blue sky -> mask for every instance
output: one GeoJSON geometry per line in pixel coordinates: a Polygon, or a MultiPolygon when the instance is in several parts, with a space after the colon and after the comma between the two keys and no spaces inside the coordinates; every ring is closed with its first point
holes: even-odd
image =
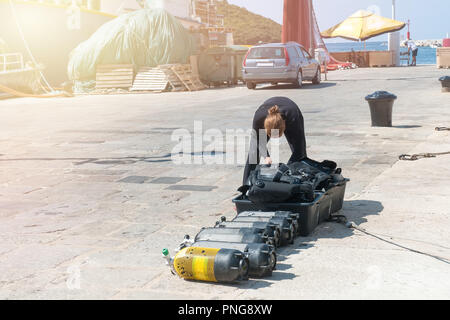
{"type": "MultiPolygon", "coordinates": [[[[446,37],[447,32],[450,33],[450,0],[396,0],[396,16],[397,20],[404,21],[411,20],[411,35],[413,39],[421,40],[424,39],[440,39],[446,37]]],[[[379,11],[382,16],[391,17],[392,0],[313,0],[315,10],[319,26],[322,31],[340,22],[353,13],[360,9],[375,8],[375,11],[379,11]]],[[[282,24],[283,12],[283,0],[228,0],[228,2],[234,4],[245,7],[250,11],[257,13],[270,18],[282,24]]],[[[387,34],[382,36],[373,38],[368,41],[383,41],[387,39],[387,34]]],[[[400,33],[406,35],[406,26],[400,33]]],[[[338,39],[334,41],[342,42],[346,40],[338,39]]]]}

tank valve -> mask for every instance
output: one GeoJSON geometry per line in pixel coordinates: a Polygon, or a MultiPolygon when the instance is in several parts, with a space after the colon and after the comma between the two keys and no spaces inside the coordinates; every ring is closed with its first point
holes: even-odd
{"type": "Polygon", "coordinates": [[[173,265],[173,260],[170,256],[169,250],[165,248],[162,251],[163,258],[166,260],[166,264],[170,267],[171,273],[175,275],[176,273],[176,272],[173,265]]]}

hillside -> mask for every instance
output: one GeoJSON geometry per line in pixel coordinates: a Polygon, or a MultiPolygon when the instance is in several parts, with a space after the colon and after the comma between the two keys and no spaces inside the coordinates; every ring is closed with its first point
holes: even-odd
{"type": "Polygon", "coordinates": [[[226,27],[229,27],[233,29],[234,39],[235,44],[239,44],[252,45],[256,44],[260,41],[267,42],[281,42],[281,25],[270,19],[254,13],[250,12],[246,9],[235,5],[230,4],[225,0],[222,2],[218,2],[218,9],[219,13],[225,16],[224,22],[226,27]]]}

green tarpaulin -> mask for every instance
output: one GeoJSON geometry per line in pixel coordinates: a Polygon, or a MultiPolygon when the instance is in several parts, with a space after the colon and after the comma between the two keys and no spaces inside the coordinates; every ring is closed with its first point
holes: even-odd
{"type": "Polygon", "coordinates": [[[163,64],[178,63],[188,63],[189,57],[194,52],[194,46],[191,34],[186,30],[178,20],[162,9],[143,9],[122,15],[104,24],[87,40],[78,45],[71,53],[68,65],[68,75],[71,80],[90,80],[95,79],[97,65],[106,64],[133,64],[137,67],[144,66],[152,67],[163,64]]]}

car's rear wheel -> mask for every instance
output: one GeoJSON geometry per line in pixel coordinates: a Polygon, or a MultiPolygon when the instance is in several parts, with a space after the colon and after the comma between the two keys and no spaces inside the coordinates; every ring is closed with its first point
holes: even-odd
{"type": "Polygon", "coordinates": [[[321,80],[321,71],[319,66],[316,72],[316,74],[312,81],[313,84],[320,84],[321,80]]]}
{"type": "Polygon", "coordinates": [[[302,83],[303,79],[301,70],[299,70],[298,74],[297,79],[294,83],[294,84],[297,88],[301,88],[302,87],[302,83]]]}
{"type": "Polygon", "coordinates": [[[252,82],[247,82],[246,84],[248,89],[252,90],[256,88],[256,84],[252,82]]]}

